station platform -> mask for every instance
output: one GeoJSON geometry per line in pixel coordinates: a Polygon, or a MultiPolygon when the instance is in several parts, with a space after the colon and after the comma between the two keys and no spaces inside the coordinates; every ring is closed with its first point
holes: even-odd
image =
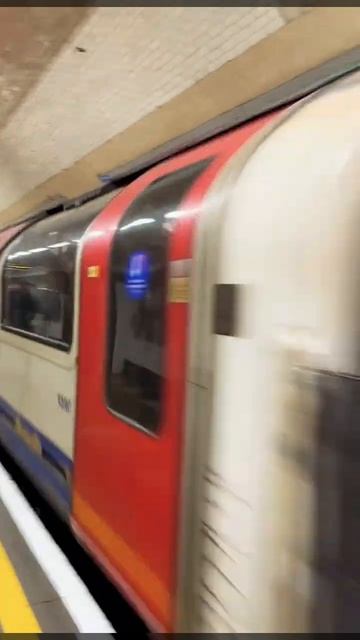
{"type": "Polygon", "coordinates": [[[4,504],[0,501],[0,632],[9,633],[57,633],[61,632],[68,633],[78,632],[78,629],[71,618],[60,597],[37,562],[11,518],[4,504]]]}
{"type": "Polygon", "coordinates": [[[91,633],[112,634],[114,630],[83,583],[41,522],[5,469],[0,465],[0,633],[91,633]]]}

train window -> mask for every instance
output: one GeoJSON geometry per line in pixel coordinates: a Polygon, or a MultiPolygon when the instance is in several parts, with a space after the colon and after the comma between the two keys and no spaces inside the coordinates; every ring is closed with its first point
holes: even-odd
{"type": "Polygon", "coordinates": [[[97,213],[101,210],[101,206],[90,203],[75,211],[71,210],[41,220],[21,233],[13,243],[3,269],[2,292],[2,328],[22,335],[27,338],[47,344],[61,350],[69,350],[72,344],[75,271],[75,266],[78,244],[87,226],[97,213]]]}
{"type": "Polygon", "coordinates": [[[162,392],[165,373],[164,362],[166,304],[167,294],[167,256],[170,225],[176,217],[176,212],[190,186],[211,161],[207,160],[185,168],[159,179],[150,185],[130,206],[121,220],[114,239],[111,258],[109,319],[109,342],[107,380],[107,397],[108,407],[126,421],[151,433],[156,433],[161,420],[162,392]]]}

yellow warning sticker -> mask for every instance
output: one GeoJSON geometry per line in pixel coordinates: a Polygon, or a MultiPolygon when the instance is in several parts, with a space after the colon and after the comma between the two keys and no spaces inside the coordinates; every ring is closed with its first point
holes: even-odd
{"type": "Polygon", "coordinates": [[[189,303],[190,281],[189,277],[174,277],[169,279],[169,284],[168,301],[171,303],[189,303]]]}
{"type": "Polygon", "coordinates": [[[14,425],[14,429],[18,436],[22,439],[33,452],[39,455],[42,455],[42,447],[41,442],[38,436],[33,432],[28,431],[21,423],[21,421],[17,418],[14,425]]]}
{"type": "Polygon", "coordinates": [[[87,272],[88,278],[98,278],[100,275],[100,266],[98,265],[88,266],[87,272]]]}

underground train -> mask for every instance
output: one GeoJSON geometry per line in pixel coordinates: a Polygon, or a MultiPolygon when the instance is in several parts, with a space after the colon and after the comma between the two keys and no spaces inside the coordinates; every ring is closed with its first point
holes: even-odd
{"type": "Polygon", "coordinates": [[[360,219],[360,75],[356,71],[297,101],[263,115],[148,169],[126,185],[76,207],[7,229],[0,234],[1,270],[0,389],[0,441],[71,526],[79,540],[154,631],[261,632],[343,629],[359,602],[357,583],[360,572],[356,512],[358,433],[360,267],[357,229],[360,219]]]}

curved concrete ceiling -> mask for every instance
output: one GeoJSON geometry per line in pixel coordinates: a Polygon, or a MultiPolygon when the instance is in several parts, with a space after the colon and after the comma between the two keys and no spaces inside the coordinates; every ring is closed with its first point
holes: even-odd
{"type": "Polygon", "coordinates": [[[0,7],[0,128],[4,126],[10,116],[37,82],[49,64],[58,53],[60,49],[89,13],[89,9],[80,7],[55,7],[51,8],[31,7],[0,7]]]}
{"type": "Polygon", "coordinates": [[[14,64],[3,84],[8,106],[3,107],[0,135],[0,223],[18,219],[48,199],[61,195],[72,197],[99,185],[98,175],[133,159],[163,143],[321,63],[360,43],[360,8],[332,8],[307,10],[296,8],[254,7],[106,7],[89,9],[79,8],[0,8],[0,22],[3,29],[7,19],[13,33],[4,47],[14,64]],[[15,51],[14,45],[20,39],[24,40],[22,53],[15,51]]]}

